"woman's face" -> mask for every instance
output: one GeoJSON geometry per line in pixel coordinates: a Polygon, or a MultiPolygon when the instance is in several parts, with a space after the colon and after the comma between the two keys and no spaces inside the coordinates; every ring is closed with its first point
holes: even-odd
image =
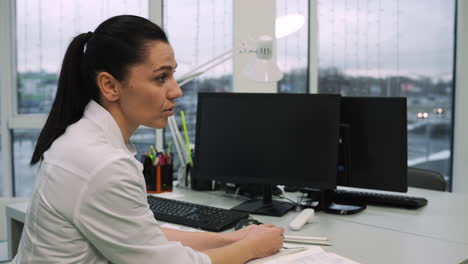
{"type": "Polygon", "coordinates": [[[152,41],[146,44],[146,53],[143,63],[129,67],[127,79],[122,84],[120,102],[122,111],[128,125],[137,127],[142,125],[154,128],[161,128],[165,127],[168,117],[174,114],[175,99],[182,96],[182,92],[174,78],[174,71],[177,66],[172,48],[169,44],[159,41],[152,41]]]}

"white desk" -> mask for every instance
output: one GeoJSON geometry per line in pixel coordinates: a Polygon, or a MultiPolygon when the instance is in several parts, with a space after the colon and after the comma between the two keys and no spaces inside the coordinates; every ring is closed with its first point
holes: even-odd
{"type": "Polygon", "coordinates": [[[335,216],[335,218],[340,220],[372,226],[376,226],[387,229],[441,240],[455,243],[468,244],[468,194],[451,193],[427,190],[415,188],[410,188],[408,195],[423,197],[429,200],[428,205],[417,210],[408,210],[402,209],[371,206],[361,214],[345,216],[335,216]]]}
{"type": "MultiPolygon", "coordinates": [[[[333,245],[324,249],[338,254],[361,263],[381,264],[410,263],[452,263],[457,264],[468,259],[468,206],[468,196],[450,193],[439,192],[410,188],[409,195],[426,197],[429,201],[427,206],[418,210],[410,210],[370,206],[364,211],[356,215],[344,216],[331,215],[321,212],[316,213],[315,223],[306,225],[299,231],[292,231],[287,229],[286,234],[317,236],[326,236],[330,238],[333,245]]],[[[177,199],[224,208],[230,208],[242,202],[219,192],[199,192],[183,189],[176,189],[174,192],[185,195],[177,199]]],[[[24,222],[24,216],[27,208],[27,204],[18,204],[7,207],[7,220],[13,222],[8,224],[9,249],[11,253],[16,253],[18,242],[21,222],[24,222]]],[[[263,223],[271,223],[285,227],[299,212],[289,212],[283,218],[251,215],[263,223]]]]}

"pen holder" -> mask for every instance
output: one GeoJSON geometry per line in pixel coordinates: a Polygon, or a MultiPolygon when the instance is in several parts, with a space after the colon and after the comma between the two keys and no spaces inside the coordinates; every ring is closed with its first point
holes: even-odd
{"type": "Polygon", "coordinates": [[[146,183],[147,193],[154,193],[171,192],[173,188],[173,167],[172,163],[163,165],[157,164],[159,165],[154,165],[150,158],[147,156],[143,156],[143,173],[146,183]]]}

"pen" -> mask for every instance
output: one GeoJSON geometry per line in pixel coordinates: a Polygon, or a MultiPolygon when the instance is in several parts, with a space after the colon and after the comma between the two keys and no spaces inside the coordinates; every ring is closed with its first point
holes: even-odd
{"type": "Polygon", "coordinates": [[[172,145],[172,141],[170,141],[168,147],[168,151],[166,152],[171,153],[172,145]]]}
{"type": "Polygon", "coordinates": [[[152,145],[150,147],[150,152],[149,156],[153,162],[155,161],[156,157],[156,151],[152,145]]]}
{"type": "Polygon", "coordinates": [[[153,146],[151,144],[150,149],[150,153],[156,155],[157,152],[153,146]]]}
{"type": "Polygon", "coordinates": [[[161,154],[157,154],[157,156],[159,159],[160,165],[163,166],[165,165],[165,161],[164,156],[160,153],[161,154]]]}
{"type": "Polygon", "coordinates": [[[303,236],[299,236],[285,235],[285,239],[302,240],[306,240],[323,241],[327,241],[330,240],[326,237],[317,237],[303,236]]]}
{"type": "Polygon", "coordinates": [[[331,242],[327,241],[313,240],[304,240],[286,239],[285,237],[284,242],[292,243],[305,244],[317,245],[330,246],[332,245],[331,242]]]}

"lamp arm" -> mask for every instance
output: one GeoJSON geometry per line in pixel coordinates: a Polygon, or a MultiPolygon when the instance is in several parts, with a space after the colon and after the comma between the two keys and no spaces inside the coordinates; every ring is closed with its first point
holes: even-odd
{"type": "Polygon", "coordinates": [[[211,69],[232,58],[235,53],[255,53],[257,49],[251,49],[247,41],[243,41],[240,45],[224,52],[213,59],[209,60],[202,64],[197,66],[176,80],[180,87],[187,83],[204,73],[211,69]]]}
{"type": "Polygon", "coordinates": [[[181,87],[187,83],[198,77],[198,76],[215,67],[223,63],[228,60],[230,60],[233,56],[232,52],[229,56],[223,58],[216,62],[213,61],[212,64],[201,70],[199,69],[196,70],[200,70],[188,76],[184,74],[184,78],[180,78],[181,81],[178,81],[178,85],[181,87]]]}
{"type": "MultiPolygon", "coordinates": [[[[211,69],[210,64],[216,63],[219,60],[228,55],[229,55],[229,58],[231,58],[233,53],[238,49],[231,49],[226,51],[214,58],[209,60],[202,64],[197,66],[193,69],[188,72],[179,78],[178,78],[177,82],[183,81],[186,79],[191,77],[198,72],[202,71],[202,72],[202,73],[208,70],[209,69],[211,69]],[[204,67],[208,67],[208,69],[201,71],[204,67]]],[[[199,73],[197,76],[200,75],[199,73]]]]}

